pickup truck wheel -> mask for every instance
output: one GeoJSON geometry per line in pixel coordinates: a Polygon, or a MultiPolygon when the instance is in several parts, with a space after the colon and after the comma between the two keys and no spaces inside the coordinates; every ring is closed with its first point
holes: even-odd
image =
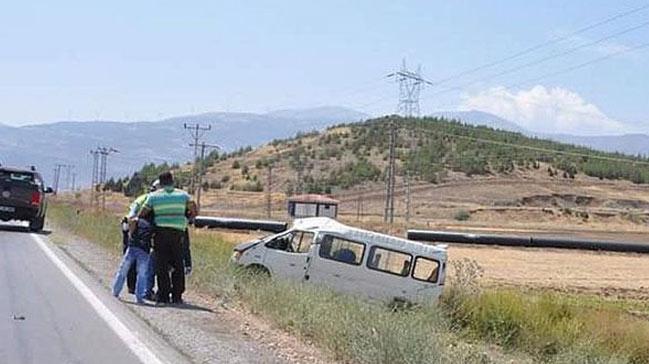
{"type": "Polygon", "coordinates": [[[29,226],[30,230],[35,232],[40,231],[43,229],[45,221],[45,217],[41,217],[37,217],[30,221],[29,226]]]}

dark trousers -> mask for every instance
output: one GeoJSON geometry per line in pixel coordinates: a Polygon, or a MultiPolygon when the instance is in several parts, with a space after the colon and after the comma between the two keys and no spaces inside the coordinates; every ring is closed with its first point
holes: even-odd
{"type": "Polygon", "coordinates": [[[184,237],[184,231],[168,228],[157,228],[154,237],[154,252],[155,266],[158,289],[158,302],[168,302],[170,293],[173,301],[180,300],[185,289],[185,283],[183,259],[182,241],[184,237]]]}
{"type": "MultiPolygon", "coordinates": [[[[127,282],[128,292],[131,293],[135,293],[136,280],[137,274],[136,264],[133,264],[128,271],[127,276],[127,282]]],[[[123,235],[123,254],[125,254],[128,246],[128,232],[122,231],[123,235]]]]}

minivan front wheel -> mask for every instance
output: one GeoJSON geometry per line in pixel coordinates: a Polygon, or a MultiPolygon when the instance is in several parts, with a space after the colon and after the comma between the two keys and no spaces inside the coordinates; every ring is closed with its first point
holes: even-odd
{"type": "Polygon", "coordinates": [[[246,272],[251,276],[257,277],[260,278],[270,278],[271,275],[269,270],[265,267],[262,265],[257,264],[253,264],[246,267],[246,272]]]}
{"type": "Polygon", "coordinates": [[[29,225],[29,229],[34,232],[37,232],[42,230],[44,226],[45,221],[45,217],[43,216],[41,217],[36,217],[30,221],[29,225]]]}

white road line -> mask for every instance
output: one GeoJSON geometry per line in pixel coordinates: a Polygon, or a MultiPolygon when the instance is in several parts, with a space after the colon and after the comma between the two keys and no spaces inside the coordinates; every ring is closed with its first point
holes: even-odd
{"type": "Polygon", "coordinates": [[[88,286],[69,269],[43,240],[41,237],[35,234],[31,234],[32,237],[48,257],[61,271],[86,300],[113,331],[140,360],[144,364],[164,364],[140,339],[127,328],[117,317],[92,291],[88,286]]]}

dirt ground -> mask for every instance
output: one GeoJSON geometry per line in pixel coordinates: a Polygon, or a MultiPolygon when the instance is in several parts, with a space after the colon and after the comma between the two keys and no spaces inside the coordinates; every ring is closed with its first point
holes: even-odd
{"type": "Polygon", "coordinates": [[[450,262],[467,258],[474,260],[483,268],[482,283],[488,286],[521,286],[531,288],[541,288],[567,292],[595,294],[615,298],[649,298],[649,255],[637,254],[593,252],[553,249],[470,246],[450,246],[448,250],[450,262]]]}

